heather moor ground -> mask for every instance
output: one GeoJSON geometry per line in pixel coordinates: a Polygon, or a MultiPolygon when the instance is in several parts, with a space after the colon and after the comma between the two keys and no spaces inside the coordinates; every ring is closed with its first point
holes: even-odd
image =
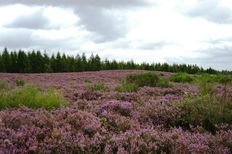
{"type": "Polygon", "coordinates": [[[183,73],[153,72],[137,70],[117,70],[113,71],[84,72],[74,73],[55,73],[33,74],[20,74],[0,73],[0,154],[28,153],[35,154],[49,153],[80,154],[102,153],[111,154],[117,154],[176,153],[223,153],[227,154],[232,153],[232,93],[231,76],[202,74],[200,75],[191,75],[183,73]]]}

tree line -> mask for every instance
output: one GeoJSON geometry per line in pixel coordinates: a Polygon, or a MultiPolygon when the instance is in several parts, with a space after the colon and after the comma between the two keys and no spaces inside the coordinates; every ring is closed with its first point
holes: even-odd
{"type": "Polygon", "coordinates": [[[185,72],[191,74],[205,73],[214,74],[219,73],[228,74],[232,74],[232,71],[218,71],[212,68],[204,69],[201,67],[196,66],[198,65],[176,64],[170,65],[166,63],[154,63],[150,64],[145,62],[140,64],[134,63],[133,60],[125,62],[124,61],[108,60],[109,59],[101,60],[98,54],[94,55],[92,54],[88,59],[85,54],[78,54],[75,56],[66,55],[65,53],[62,54],[58,52],[49,56],[46,52],[42,53],[39,51],[25,52],[22,50],[9,52],[5,47],[3,51],[0,55],[0,72],[13,73],[48,73],[69,72],[73,72],[94,71],[107,70],[128,69],[132,69],[151,70],[155,71],[176,72],[185,72]]]}

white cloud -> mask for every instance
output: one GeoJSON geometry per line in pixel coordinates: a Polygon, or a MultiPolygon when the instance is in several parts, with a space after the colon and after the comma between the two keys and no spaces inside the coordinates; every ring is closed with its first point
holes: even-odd
{"type": "Polygon", "coordinates": [[[11,49],[23,49],[27,50],[38,49],[54,52],[55,51],[65,51],[66,53],[75,55],[79,52],[85,52],[88,54],[97,53],[104,58],[120,60],[129,60],[134,59],[135,62],[158,62],[199,64],[205,67],[213,66],[219,69],[232,69],[232,64],[230,59],[232,46],[232,7],[229,0],[171,0],[143,0],[114,0],[110,1],[106,0],[100,0],[96,1],[88,0],[69,0],[65,1],[57,0],[56,1],[24,0],[19,1],[14,0],[10,1],[0,1],[0,47],[7,47],[11,49]]]}

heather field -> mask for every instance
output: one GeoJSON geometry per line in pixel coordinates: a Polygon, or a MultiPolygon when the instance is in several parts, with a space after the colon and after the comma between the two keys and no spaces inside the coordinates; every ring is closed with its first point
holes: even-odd
{"type": "Polygon", "coordinates": [[[48,154],[52,153],[67,154],[89,154],[93,153],[102,154],[124,154],[193,153],[226,154],[232,153],[232,87],[231,76],[202,74],[200,75],[191,75],[183,73],[153,72],[137,70],[116,70],[110,71],[67,73],[22,74],[0,73],[0,154],[19,154],[23,153],[40,154],[48,154]]]}

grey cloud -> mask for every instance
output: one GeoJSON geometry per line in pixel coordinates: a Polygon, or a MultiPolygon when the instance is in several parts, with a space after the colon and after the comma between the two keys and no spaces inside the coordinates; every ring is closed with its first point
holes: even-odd
{"type": "MultiPolygon", "coordinates": [[[[115,40],[124,37],[127,32],[126,19],[121,16],[122,20],[117,20],[116,16],[111,14],[110,11],[107,15],[104,11],[112,9],[113,10],[118,10],[130,7],[131,8],[136,7],[149,6],[150,2],[147,0],[110,0],[112,1],[106,0],[65,0],[67,1],[59,0],[52,0],[48,1],[34,0],[36,1],[28,0],[21,0],[20,2],[16,0],[10,0],[8,1],[0,1],[0,5],[7,5],[18,3],[25,5],[41,5],[48,6],[69,7],[73,8],[76,14],[80,19],[79,24],[84,27],[89,31],[96,33],[96,36],[93,38],[91,38],[97,42],[103,42],[115,40]]],[[[12,25],[19,26],[27,26],[31,28],[34,26],[39,28],[39,25],[34,25],[30,21],[34,21],[27,18],[26,19],[29,23],[26,25],[22,22],[17,21],[17,24],[12,25]]],[[[40,19],[42,23],[46,21],[40,15],[40,19]]]]}
{"type": "Polygon", "coordinates": [[[171,44],[161,41],[159,42],[147,42],[141,43],[141,47],[140,45],[139,49],[146,50],[153,50],[162,49],[164,46],[169,45],[171,44]]]}
{"type": "Polygon", "coordinates": [[[210,67],[221,70],[222,69],[232,70],[232,63],[231,59],[232,55],[232,48],[230,47],[226,47],[222,48],[208,49],[204,51],[201,52],[204,52],[208,54],[209,55],[205,58],[200,58],[200,62],[203,63],[209,67],[210,67]]]}
{"type": "Polygon", "coordinates": [[[225,6],[220,5],[220,1],[218,0],[198,0],[198,4],[193,8],[192,9],[188,9],[184,12],[189,16],[194,17],[202,17],[209,21],[221,24],[232,24],[232,10],[229,8],[225,6]]]}
{"type": "Polygon", "coordinates": [[[135,6],[148,5],[149,3],[148,1],[144,0],[143,1],[139,0],[65,0],[67,1],[61,0],[51,0],[47,1],[35,0],[20,0],[20,2],[17,0],[8,0],[6,1],[0,1],[0,5],[9,5],[16,4],[33,5],[54,5],[52,6],[62,5],[75,7],[80,6],[85,6],[104,7],[108,7],[106,8],[113,7],[118,7],[135,6]]]}
{"type": "Polygon", "coordinates": [[[33,39],[32,32],[31,30],[23,29],[16,29],[18,30],[12,29],[8,29],[0,33],[0,42],[1,46],[9,47],[14,48],[25,48],[30,46],[34,43],[33,39]]]}
{"type": "Polygon", "coordinates": [[[232,54],[232,47],[226,46],[223,48],[209,48],[204,50],[196,51],[195,51],[199,56],[195,58],[187,57],[183,57],[179,59],[168,59],[166,60],[170,63],[174,63],[178,62],[179,63],[192,64],[196,64],[205,68],[209,68],[210,67],[219,70],[232,70],[232,58],[231,60],[232,54]]]}
{"type": "MultiPolygon", "coordinates": [[[[0,46],[9,48],[8,47],[12,49],[29,49],[27,50],[36,49],[42,49],[46,46],[46,50],[51,50],[55,49],[59,50],[60,49],[66,48],[70,45],[68,44],[70,40],[68,39],[52,40],[41,38],[33,34],[33,30],[29,29],[18,28],[12,29],[14,28],[8,28],[4,30],[6,31],[0,32],[0,46]]],[[[72,45],[71,43],[70,46],[72,45]]]]}
{"type": "Polygon", "coordinates": [[[117,16],[110,14],[105,14],[103,10],[101,11],[95,8],[91,7],[85,8],[80,8],[82,7],[78,8],[77,7],[76,11],[80,18],[79,24],[80,24],[84,25],[86,29],[99,35],[98,37],[96,36],[94,40],[97,42],[102,42],[114,40],[118,38],[122,37],[126,34],[127,30],[126,22],[125,19],[117,20],[117,16]]]}
{"type": "Polygon", "coordinates": [[[5,26],[9,28],[18,28],[35,29],[47,29],[49,28],[49,24],[50,22],[43,14],[43,9],[38,9],[40,10],[37,10],[31,14],[24,15],[17,18],[13,21],[10,23],[6,25],[5,26]]]}

